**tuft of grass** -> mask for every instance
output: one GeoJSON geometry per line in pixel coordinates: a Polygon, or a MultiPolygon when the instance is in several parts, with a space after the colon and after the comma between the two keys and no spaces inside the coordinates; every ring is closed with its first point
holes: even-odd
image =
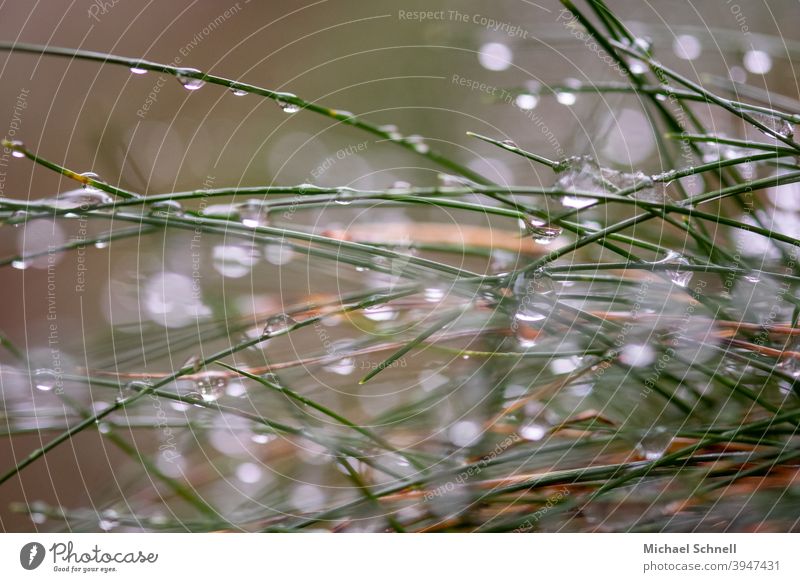
{"type": "MultiPolygon", "coordinates": [[[[270,99],[300,115],[318,114],[419,155],[450,173],[447,185],[369,190],[308,185],[228,187],[144,195],[53,162],[35,146],[3,141],[19,157],[77,182],[91,202],[65,206],[60,199],[0,199],[0,224],[22,226],[39,219],[69,222],[77,217],[97,225],[98,233],[51,249],[1,258],[0,266],[24,266],[45,255],[187,231],[252,244],[280,245],[332,277],[339,269],[376,275],[341,293],[312,291],[279,311],[238,314],[223,310],[169,333],[142,324],[111,332],[113,349],[62,376],[68,388],[43,408],[34,401],[6,403],[4,439],[37,434],[43,444],[0,473],[0,487],[84,432],[96,431],[144,472],[125,479],[127,489],[105,499],[104,526],[160,531],[262,530],[520,531],[687,531],[725,525],[725,530],[797,530],[797,476],[800,373],[797,239],[773,225],[762,192],[800,181],[800,147],[790,131],[800,114],[772,107],[757,88],[693,80],[663,65],[602,0],[562,3],[628,75],[628,82],[547,87],[540,96],[563,92],[636,94],[658,138],[663,171],[651,174],[612,170],[578,155],[554,160],[509,141],[471,132],[469,136],[553,171],[553,187],[499,185],[398,130],[289,94],[191,69],[90,51],[2,42],[0,49],[153,71],[270,99]],[[443,209],[464,222],[489,219],[519,224],[520,249],[506,265],[492,266],[497,254],[491,236],[469,241],[444,223],[402,244],[385,237],[356,240],[280,221],[280,212],[362,208],[378,203],[405,209],[443,209]],[[271,474],[235,504],[219,492],[239,462],[212,450],[219,433],[267,447],[248,454],[271,474]],[[740,120],[764,138],[729,138],[708,130],[692,108],[700,104],[740,120]],[[162,432],[179,435],[175,447],[190,462],[177,474],[166,470],[157,449],[134,438],[134,431],[162,432]],[[329,326],[347,330],[345,346],[321,350],[306,334],[329,326]],[[213,198],[232,203],[230,213],[208,213],[196,204],[213,198]],[[326,469],[313,488],[297,468],[305,463],[326,469]],[[764,243],[762,257],[736,248],[741,236],[764,243]],[[333,390],[317,379],[332,368],[341,377],[333,390]],[[385,406],[355,406],[351,396],[384,400],[385,406]],[[174,351],[193,354],[182,366],[163,356],[174,351]],[[691,195],[680,180],[695,177],[704,187],[691,195]],[[142,494],[150,480],[160,483],[158,497],[142,494]],[[257,219],[242,220],[243,205],[256,206],[257,219]],[[750,496],[746,515],[737,500],[743,491],[750,496]],[[98,393],[114,403],[93,410],[98,393]],[[225,388],[243,382],[246,398],[225,388]],[[169,411],[159,418],[148,400],[169,411]],[[753,166],[760,171],[745,179],[742,169],[753,166]],[[647,71],[632,71],[633,58],[647,71]]],[[[49,520],[53,528],[97,530],[96,511],[39,505],[14,508],[49,520]]],[[[2,335],[3,373],[41,383],[48,373],[2,335]]]]}

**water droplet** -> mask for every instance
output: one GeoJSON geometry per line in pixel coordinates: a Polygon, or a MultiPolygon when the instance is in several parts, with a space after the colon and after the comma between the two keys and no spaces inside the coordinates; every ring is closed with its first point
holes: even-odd
{"type": "Polygon", "coordinates": [[[479,62],[485,69],[493,71],[502,71],[508,69],[512,63],[513,54],[510,48],[505,44],[494,42],[483,44],[479,49],[478,58],[479,62]]]}
{"type": "Polygon", "coordinates": [[[180,216],[183,211],[182,205],[178,201],[172,200],[165,200],[163,201],[155,202],[149,205],[149,215],[153,217],[161,217],[180,216]]]}
{"type": "Polygon", "coordinates": [[[243,89],[237,88],[236,89],[235,87],[230,89],[231,93],[235,96],[244,96],[248,94],[248,91],[243,89]]]}
{"type": "Polygon", "coordinates": [[[286,313],[282,313],[273,316],[268,319],[263,330],[263,335],[269,337],[281,333],[283,333],[298,322],[295,319],[286,313]]]}
{"type": "Polygon", "coordinates": [[[516,320],[525,323],[530,323],[544,320],[553,309],[553,301],[555,297],[555,288],[551,277],[544,271],[540,269],[530,273],[523,273],[518,276],[513,285],[513,291],[517,306],[515,316],[516,320]]]}
{"type": "Polygon", "coordinates": [[[363,313],[365,317],[373,321],[380,322],[395,320],[399,314],[396,309],[388,305],[376,305],[364,309],[363,313]]]}
{"type": "Polygon", "coordinates": [[[187,368],[193,372],[199,371],[203,366],[203,362],[202,358],[198,355],[192,355],[185,361],[181,367],[181,369],[187,368]]]}
{"type": "Polygon", "coordinates": [[[472,188],[478,185],[470,179],[460,176],[444,173],[438,173],[437,178],[442,187],[446,187],[465,188],[463,187],[472,188]]]}
{"type": "Polygon", "coordinates": [[[136,394],[141,392],[146,391],[151,389],[153,385],[151,382],[144,380],[135,380],[130,382],[125,385],[125,390],[132,394],[136,394]]]}
{"type": "Polygon", "coordinates": [[[36,524],[44,524],[47,520],[47,514],[40,512],[32,511],[29,516],[32,522],[36,524]]]}
{"type": "Polygon", "coordinates": [[[481,428],[479,423],[465,420],[457,422],[450,427],[448,431],[448,438],[455,446],[462,447],[467,447],[476,443],[481,438],[481,428]]]}
{"type": "MultiPolygon", "coordinates": [[[[594,159],[588,156],[583,156],[569,159],[564,169],[559,173],[559,177],[554,186],[555,188],[566,192],[601,193],[607,193],[607,189],[610,184],[606,179],[603,171],[594,159]]],[[[564,195],[561,200],[564,206],[577,209],[581,209],[596,203],[597,199],[585,196],[564,195]]]]}
{"type": "Polygon", "coordinates": [[[692,35],[686,34],[682,34],[675,38],[672,45],[673,51],[678,58],[690,61],[697,59],[702,52],[702,46],[698,38],[692,35]]]}
{"type": "Polygon", "coordinates": [[[8,147],[11,149],[11,155],[16,158],[25,158],[25,153],[14,148],[24,148],[25,146],[23,142],[18,140],[11,140],[8,147]]]}
{"type": "Polygon", "coordinates": [[[101,422],[97,421],[98,432],[101,434],[109,434],[111,431],[111,425],[105,422],[101,422]]]}
{"type": "Polygon", "coordinates": [[[446,294],[444,289],[436,287],[432,287],[424,289],[424,295],[425,301],[432,303],[440,303],[444,299],[446,294]]]}
{"type": "Polygon", "coordinates": [[[530,423],[520,428],[519,433],[523,439],[531,441],[539,441],[547,434],[547,427],[534,423],[530,423]]]}
{"type": "Polygon", "coordinates": [[[633,75],[641,75],[647,72],[649,69],[648,65],[645,62],[638,59],[630,59],[628,62],[628,67],[633,75]]]}
{"type": "Polygon", "coordinates": [[[85,208],[112,203],[114,198],[107,193],[89,186],[79,189],[61,193],[58,197],[62,207],[67,208],[85,208]]]}
{"type": "Polygon", "coordinates": [[[575,104],[577,100],[577,97],[575,93],[564,91],[556,91],[555,95],[558,102],[559,103],[566,106],[571,106],[575,104]]]}
{"type": "Polygon", "coordinates": [[[264,255],[267,261],[271,264],[279,266],[287,264],[294,258],[294,251],[289,244],[278,243],[276,244],[267,244],[264,248],[264,255]]]}
{"type": "Polygon", "coordinates": [[[225,245],[218,245],[213,248],[212,253],[213,266],[216,271],[224,277],[231,278],[240,278],[249,274],[261,258],[261,253],[256,245],[251,244],[225,245]]]}
{"type": "Polygon", "coordinates": [[[200,89],[205,85],[205,81],[195,77],[203,73],[197,69],[189,68],[182,68],[177,70],[177,74],[176,77],[179,83],[186,89],[190,91],[194,91],[200,89]]]}
{"type": "Polygon", "coordinates": [[[250,228],[255,228],[268,225],[267,214],[265,210],[263,201],[258,199],[251,199],[236,205],[236,211],[243,225],[250,228]]]}
{"type": "Polygon", "coordinates": [[[499,142],[503,145],[512,148],[518,148],[517,144],[512,140],[509,139],[499,142]]]}
{"type": "Polygon", "coordinates": [[[744,275],[744,279],[749,282],[752,283],[759,283],[761,280],[761,274],[760,272],[752,271],[754,272],[749,272],[744,275]]]}
{"type": "Polygon", "coordinates": [[[335,204],[341,205],[345,206],[351,204],[356,194],[354,190],[350,188],[343,188],[338,189],[336,194],[333,199],[335,204]]]}
{"type": "Polygon", "coordinates": [[[405,194],[409,192],[411,188],[411,184],[409,182],[401,180],[397,180],[393,182],[390,188],[391,193],[396,193],[405,194]]]}
{"type": "Polygon", "coordinates": [[[664,265],[662,264],[675,265],[675,269],[669,269],[665,272],[673,283],[681,287],[687,287],[693,277],[693,272],[689,270],[680,270],[681,265],[691,265],[690,261],[678,253],[673,251],[669,251],[664,259],[654,262],[651,264],[664,265]]]}
{"type": "MultiPolygon", "coordinates": [[[[769,129],[778,134],[786,138],[791,138],[794,134],[794,125],[782,118],[760,112],[747,111],[748,115],[769,129]]],[[[768,134],[759,128],[759,130],[768,135],[768,134]]]]}
{"type": "Polygon", "coordinates": [[[647,37],[636,37],[633,42],[633,47],[642,52],[646,54],[650,54],[652,52],[653,42],[651,38],[647,37]]]}
{"type": "Polygon", "coordinates": [[[261,432],[253,432],[250,438],[253,443],[260,444],[266,444],[270,442],[270,441],[274,439],[273,435],[261,432]]]}
{"type": "Polygon", "coordinates": [[[21,260],[14,260],[11,262],[11,266],[16,269],[20,270],[24,270],[28,268],[29,267],[31,263],[29,261],[21,260]]]}
{"type": "Polygon", "coordinates": [[[148,71],[147,69],[136,67],[131,67],[130,70],[131,73],[137,75],[143,75],[147,73],[148,71]]]}
{"type": "Polygon", "coordinates": [[[260,466],[254,463],[246,462],[237,466],[235,473],[237,479],[244,483],[251,484],[259,482],[263,475],[263,471],[260,466]]]}
{"type": "Polygon", "coordinates": [[[355,361],[352,358],[346,357],[333,364],[324,366],[325,370],[339,375],[346,376],[351,374],[355,371],[356,367],[355,361]]]}
{"type": "Polygon", "coordinates": [[[29,216],[29,212],[22,210],[17,210],[12,214],[12,218],[15,222],[13,227],[18,227],[26,222],[27,217],[29,216]]]}
{"type": "Polygon", "coordinates": [[[750,50],[745,53],[743,61],[745,67],[750,73],[762,75],[768,73],[772,68],[772,58],[768,53],[760,50],[750,50]]]}
{"type": "Polygon", "coordinates": [[[290,102],[289,100],[298,98],[295,94],[287,93],[282,94],[283,98],[276,99],[276,103],[284,113],[291,114],[296,113],[302,109],[300,105],[290,102]]]}
{"type": "Polygon", "coordinates": [[[654,362],[656,358],[656,352],[651,346],[644,344],[631,343],[623,346],[618,359],[625,365],[633,367],[644,367],[648,366],[654,362]]]}
{"type": "Polygon", "coordinates": [[[427,153],[430,149],[428,145],[424,142],[424,138],[419,135],[409,135],[404,140],[406,143],[411,144],[413,149],[417,152],[423,154],[427,153]]]}
{"type": "Polygon", "coordinates": [[[538,102],[538,98],[534,95],[528,93],[524,93],[519,95],[515,99],[515,105],[519,108],[523,110],[532,110],[537,106],[538,102]]]}
{"type": "Polygon", "coordinates": [[[94,244],[95,248],[100,249],[104,249],[108,247],[110,243],[110,241],[103,239],[101,240],[96,240],[94,244]]]}
{"type": "Polygon", "coordinates": [[[800,378],[800,339],[793,337],[785,347],[778,364],[782,371],[796,378],[800,378]]]}
{"type": "Polygon", "coordinates": [[[35,371],[34,382],[36,388],[41,391],[47,392],[52,390],[59,382],[59,378],[56,372],[50,369],[39,369],[35,371]]]}
{"type": "Polygon", "coordinates": [[[561,227],[550,224],[536,217],[528,216],[524,221],[520,220],[521,224],[527,235],[532,237],[533,241],[538,244],[545,245],[549,245],[560,236],[563,230],[561,227]]]}
{"type": "Polygon", "coordinates": [[[201,398],[206,402],[213,402],[219,399],[225,392],[227,384],[227,375],[223,372],[205,372],[196,379],[196,385],[201,398]]]}
{"type": "Polygon", "coordinates": [[[112,530],[119,526],[119,517],[116,511],[111,510],[107,510],[102,513],[100,519],[98,523],[98,527],[102,530],[107,532],[112,530]]]}
{"type": "Polygon", "coordinates": [[[388,139],[396,141],[402,140],[403,136],[399,131],[397,126],[390,124],[379,126],[379,129],[387,135],[388,139]]]}
{"type": "Polygon", "coordinates": [[[646,460],[651,461],[660,459],[665,453],[672,441],[672,436],[668,430],[664,427],[652,427],[642,436],[636,447],[638,451],[646,460]]]}

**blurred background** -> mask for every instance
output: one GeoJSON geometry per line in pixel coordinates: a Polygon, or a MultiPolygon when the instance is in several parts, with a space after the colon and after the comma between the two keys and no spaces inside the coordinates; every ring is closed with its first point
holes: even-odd
{"type": "MultiPolygon", "coordinates": [[[[391,124],[499,184],[551,185],[552,171],[465,135],[467,130],[510,141],[552,159],[589,153],[609,167],[653,173],[663,170],[657,142],[637,96],[621,93],[597,95],[567,90],[585,83],[626,82],[567,25],[559,3],[551,1],[287,1],[103,2],[52,0],[1,4],[0,40],[85,49],[191,67],[275,90],[287,91],[324,106],[351,111],[376,124],[391,124]]],[[[18,139],[41,156],[144,195],[211,187],[301,184],[384,189],[400,182],[427,187],[441,182],[441,168],[408,151],[313,113],[287,114],[272,101],[210,85],[189,92],[169,75],[131,73],[126,67],[4,51],[0,56],[0,133],[18,139]]],[[[252,322],[314,296],[328,299],[381,282],[380,275],[297,255],[279,244],[254,247],[207,235],[196,257],[191,231],[157,232],[52,257],[45,255],[22,268],[2,267],[0,331],[38,367],[53,368],[53,346],[64,369],[167,373],[199,353],[207,355],[241,334],[220,323],[231,317],[252,322]],[[46,290],[57,277],[57,308],[46,290]],[[222,330],[209,340],[208,329],[222,330]],[[191,293],[198,280],[203,292],[191,293]]],[[[610,4],[638,36],[651,39],[658,58],[690,78],[755,85],[795,101],[800,93],[790,57],[799,51],[798,2],[647,2],[612,0],[610,4]]],[[[325,505],[347,485],[341,472],[311,443],[281,443],[208,413],[164,404],[171,423],[197,422],[200,428],[174,428],[182,462],[157,465],[170,478],[191,482],[220,511],[234,513],[250,506],[303,513],[325,505]]],[[[115,515],[146,512],[148,519],[192,519],[193,511],[166,499],[162,484],[141,475],[141,465],[105,440],[100,430],[84,432],[0,487],[0,527],[4,530],[117,529],[115,515]],[[79,511],[68,524],[45,511],[16,511],[36,503],[79,511]]],[[[440,428],[467,422],[445,436],[457,446],[469,445],[481,387],[492,384],[491,372],[445,354],[433,352],[381,375],[366,393],[353,382],[381,357],[287,371],[283,379],[358,419],[374,418],[451,380],[460,395],[451,408],[419,421],[433,439],[440,428]]],[[[17,422],[29,432],[0,437],[0,469],[5,470],[77,419],[49,390],[31,391],[29,377],[13,372],[14,358],[2,353],[3,430],[17,422]]],[[[368,208],[338,207],[304,211],[278,219],[316,232],[418,222],[488,226],[517,232],[515,221],[455,215],[443,210],[408,210],[377,204],[368,208]]],[[[378,313],[321,333],[317,329],[269,347],[272,362],[324,351],[326,340],[344,348],[366,334],[384,337],[402,323],[395,313],[378,313]]],[[[39,220],[20,228],[0,227],[2,256],[35,251],[101,230],[101,226],[39,220]]],[[[1,196],[24,200],[46,199],[77,185],[28,161],[5,158],[1,196]]],[[[166,437],[158,431],[129,428],[152,417],[150,409],[126,414],[124,436],[156,464],[166,437]]],[[[100,409],[116,395],[108,387],[66,386],[83,407],[100,409]]],[[[696,113],[717,133],[742,134],[735,121],[698,106],[696,113]]],[[[224,399],[242,398],[249,387],[229,384],[224,399]]],[[[424,312],[414,312],[404,332],[428,320],[424,312]]],[[[489,269],[473,257],[460,257],[462,267],[489,269]]],[[[513,268],[515,258],[495,255],[503,268],[513,268]]],[[[253,366],[266,360],[262,350],[250,355],[253,366]]]]}

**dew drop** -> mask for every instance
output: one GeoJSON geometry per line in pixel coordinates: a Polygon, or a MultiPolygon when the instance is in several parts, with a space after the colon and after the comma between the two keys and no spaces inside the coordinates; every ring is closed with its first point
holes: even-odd
{"type": "Polygon", "coordinates": [[[343,188],[338,189],[335,195],[333,200],[335,204],[341,205],[345,206],[351,204],[356,194],[354,190],[350,188],[343,188]]]}
{"type": "Polygon", "coordinates": [[[532,110],[537,106],[538,102],[538,98],[532,94],[526,93],[518,95],[515,99],[515,105],[519,108],[523,110],[532,110]]]}
{"type": "MultiPolygon", "coordinates": [[[[755,112],[749,111],[748,114],[754,119],[772,131],[786,138],[790,138],[793,137],[795,129],[793,124],[782,118],[760,112],[755,112]]],[[[768,134],[759,128],[759,130],[768,135],[768,134]]]]}
{"type": "Polygon", "coordinates": [[[479,62],[485,69],[493,71],[502,71],[507,69],[512,65],[513,54],[510,48],[505,44],[494,42],[490,42],[481,46],[478,55],[479,62]]]}
{"type": "Polygon", "coordinates": [[[253,244],[248,243],[235,245],[231,244],[219,245],[215,246],[212,251],[212,263],[215,270],[224,277],[231,278],[240,278],[249,274],[254,266],[258,263],[261,257],[260,250],[253,244]]]}
{"type": "Polygon", "coordinates": [[[411,145],[414,150],[419,153],[424,154],[429,152],[430,150],[429,146],[424,142],[424,138],[419,135],[410,135],[405,138],[405,142],[411,145]]]}
{"type": "Polygon", "coordinates": [[[31,264],[29,261],[21,260],[13,260],[11,263],[12,268],[18,269],[19,270],[23,270],[27,269],[30,265],[31,264]]]}
{"type": "Polygon", "coordinates": [[[396,309],[388,305],[376,305],[364,309],[363,313],[365,317],[373,321],[380,322],[395,320],[399,314],[396,309]]]}
{"type": "Polygon", "coordinates": [[[663,264],[675,265],[676,269],[669,269],[665,271],[667,275],[673,283],[681,287],[687,287],[693,277],[693,272],[689,270],[681,270],[680,267],[690,265],[690,261],[678,253],[673,251],[669,251],[664,259],[654,262],[651,264],[665,265],[663,264]]]}
{"type": "Polygon", "coordinates": [[[248,94],[248,91],[234,87],[230,89],[231,93],[235,96],[244,96],[248,94]]]}
{"type": "Polygon", "coordinates": [[[647,367],[655,361],[656,357],[656,352],[652,347],[646,344],[641,344],[632,343],[624,345],[621,350],[619,360],[625,365],[633,367],[647,367]]]}
{"type": "Polygon", "coordinates": [[[672,437],[669,431],[664,427],[651,427],[641,438],[636,447],[639,453],[648,461],[654,461],[660,459],[665,453],[672,441],[672,437]]]}
{"type": "Polygon", "coordinates": [[[672,45],[673,51],[678,58],[690,61],[697,59],[702,54],[702,46],[698,38],[692,35],[686,34],[682,34],[675,38],[672,45]]]}
{"type": "Polygon", "coordinates": [[[540,269],[530,273],[521,273],[515,281],[512,289],[516,302],[516,308],[515,319],[520,322],[531,323],[544,320],[553,309],[553,301],[555,297],[555,288],[551,277],[544,270],[540,269]]]}
{"type": "Polygon", "coordinates": [[[286,99],[295,99],[298,97],[296,95],[289,93],[282,94],[284,98],[280,98],[276,99],[276,103],[283,112],[289,114],[297,113],[301,109],[300,105],[293,103],[286,99]]]}
{"type": "Polygon", "coordinates": [[[332,364],[324,366],[325,370],[342,376],[346,376],[351,374],[355,371],[356,367],[355,361],[352,358],[346,357],[332,364]]]}
{"type": "Polygon", "coordinates": [[[529,216],[524,220],[520,221],[525,233],[532,238],[535,243],[542,245],[549,245],[560,236],[563,230],[562,228],[548,223],[536,217],[529,216]]]}
{"type": "Polygon", "coordinates": [[[295,319],[286,313],[282,313],[273,316],[268,319],[263,330],[263,335],[269,337],[280,333],[284,333],[289,328],[297,323],[295,319]]]}
{"type": "Polygon", "coordinates": [[[137,75],[143,75],[147,73],[148,71],[147,69],[135,67],[131,67],[130,70],[131,73],[137,75]]]}
{"type": "MultiPolygon", "coordinates": [[[[569,159],[564,170],[559,173],[559,177],[554,186],[556,189],[575,193],[579,192],[588,193],[594,192],[599,193],[607,193],[608,182],[604,179],[603,172],[593,158],[586,156],[569,159]]],[[[596,203],[597,199],[585,196],[564,195],[561,200],[562,205],[570,208],[581,209],[596,203]]]]}
{"type": "Polygon", "coordinates": [[[11,149],[11,155],[16,158],[25,158],[25,153],[15,148],[23,148],[25,147],[23,142],[18,140],[11,140],[8,147],[11,149]]]}
{"type": "Polygon", "coordinates": [[[44,392],[49,392],[55,387],[58,382],[58,376],[55,371],[48,369],[37,369],[34,375],[34,384],[37,389],[44,392]]]}
{"type": "Polygon", "coordinates": [[[772,68],[772,59],[769,53],[759,50],[750,50],[745,53],[743,61],[745,67],[750,73],[763,75],[769,72],[772,68]]]}
{"type": "Polygon", "coordinates": [[[390,186],[390,191],[393,193],[407,193],[411,190],[411,185],[409,182],[401,180],[397,180],[390,186]]]}
{"type": "Polygon", "coordinates": [[[98,527],[102,530],[107,532],[112,530],[119,526],[119,517],[117,513],[113,510],[109,510],[102,513],[100,519],[98,523],[98,527]]]}
{"type": "Polygon", "coordinates": [[[249,228],[255,228],[268,225],[267,215],[265,211],[263,201],[256,199],[251,199],[236,205],[236,211],[243,225],[249,228]]]}
{"type": "Polygon", "coordinates": [[[261,432],[254,432],[250,437],[251,441],[257,444],[266,444],[270,442],[274,438],[272,435],[261,432]]]}
{"type": "Polygon", "coordinates": [[[89,186],[84,188],[61,193],[59,196],[60,201],[65,208],[85,208],[112,203],[114,198],[107,193],[89,186]]]}
{"type": "Polygon", "coordinates": [[[519,433],[522,438],[529,441],[539,441],[547,434],[547,427],[534,423],[530,423],[520,428],[519,433]]]}
{"type": "Polygon", "coordinates": [[[512,140],[509,139],[499,142],[503,145],[510,148],[518,148],[517,144],[512,140]]]}
{"type": "Polygon", "coordinates": [[[397,126],[392,124],[385,125],[381,125],[378,129],[386,134],[389,139],[394,140],[398,140],[402,139],[402,135],[399,131],[397,126]]]}
{"type": "Polygon", "coordinates": [[[476,443],[481,438],[481,427],[477,422],[469,421],[458,421],[450,427],[448,431],[448,437],[451,443],[459,447],[467,447],[476,443]]]}
{"type": "Polygon", "coordinates": [[[246,462],[237,466],[235,473],[237,479],[242,482],[248,484],[256,483],[262,479],[263,471],[259,465],[250,462],[246,462]]]}
{"type": "Polygon", "coordinates": [[[435,303],[440,303],[444,299],[446,294],[444,289],[437,287],[431,287],[424,290],[424,297],[426,302],[435,303]]]}
{"type": "Polygon", "coordinates": [[[183,211],[182,205],[178,201],[172,200],[166,200],[149,204],[149,215],[153,217],[161,217],[180,216],[183,211]]]}
{"type": "Polygon", "coordinates": [[[633,46],[637,49],[646,54],[650,54],[652,52],[653,42],[651,38],[645,37],[636,37],[633,42],[633,46]]]}
{"type": "Polygon", "coordinates": [[[295,254],[293,248],[288,244],[279,243],[277,244],[267,244],[264,248],[264,256],[269,263],[278,266],[285,265],[292,261],[295,254]]]}
{"type": "Polygon", "coordinates": [[[177,74],[176,77],[179,83],[186,89],[190,91],[194,91],[200,89],[205,85],[205,81],[195,77],[202,74],[201,70],[190,68],[182,68],[177,70],[177,74]]]}
{"type": "Polygon", "coordinates": [[[214,402],[224,395],[228,380],[227,375],[223,372],[207,372],[196,378],[196,385],[201,398],[206,402],[214,402]]]}
{"type": "Polygon", "coordinates": [[[561,104],[567,106],[571,106],[575,104],[577,100],[577,97],[575,93],[564,91],[557,91],[555,94],[557,102],[561,104]]]}
{"type": "Polygon", "coordinates": [[[202,358],[198,355],[192,355],[185,361],[181,367],[181,369],[189,368],[193,372],[197,372],[202,368],[203,364],[202,358]]]}
{"type": "Polygon", "coordinates": [[[153,386],[151,382],[143,380],[134,380],[125,385],[125,390],[131,393],[139,393],[145,391],[150,390],[153,386]]]}
{"type": "Polygon", "coordinates": [[[12,214],[12,218],[15,222],[13,226],[18,227],[25,222],[26,222],[26,218],[29,214],[29,212],[25,210],[17,210],[12,214]]]}

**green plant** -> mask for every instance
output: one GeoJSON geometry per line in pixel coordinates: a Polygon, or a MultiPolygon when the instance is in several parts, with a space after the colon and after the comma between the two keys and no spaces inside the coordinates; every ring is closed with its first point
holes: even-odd
{"type": "MultiPolygon", "coordinates": [[[[0,264],[22,268],[45,255],[163,233],[186,232],[276,246],[325,264],[379,275],[382,283],[252,316],[218,312],[164,335],[164,330],[140,329],[142,353],[121,343],[84,369],[58,375],[58,381],[82,388],[58,393],[71,417],[54,414],[45,426],[27,427],[8,410],[6,435],[55,433],[0,476],[0,486],[84,431],[95,430],[159,481],[160,499],[110,505],[99,521],[101,530],[121,525],[162,531],[351,529],[516,531],[578,529],[660,530],[706,528],[711,515],[733,530],[773,523],[776,529],[796,529],[797,492],[789,486],[796,475],[800,348],[797,344],[797,239],[777,229],[759,208],[761,191],[800,181],[799,148],[791,132],[800,115],[717,93],[659,63],[649,44],[634,36],[602,0],[589,0],[584,10],[565,0],[561,3],[627,74],[629,83],[552,86],[547,92],[635,93],[658,136],[664,171],[653,175],[609,169],[582,155],[555,160],[476,132],[470,136],[553,171],[553,187],[502,186],[432,149],[426,141],[295,96],[192,69],[86,51],[1,42],[0,49],[85,60],[171,75],[193,90],[208,84],[273,100],[289,113],[321,115],[416,153],[447,171],[438,187],[398,186],[372,191],[309,185],[212,188],[145,196],[60,165],[20,142],[3,142],[11,152],[81,184],[69,197],[28,201],[0,199],[0,221],[16,226],[41,218],[68,221],[78,218],[104,225],[95,235],[52,249],[5,258],[0,264]],[[282,223],[279,214],[378,204],[426,208],[520,224],[521,237],[536,241],[499,268],[491,268],[492,242],[467,243],[448,234],[418,240],[363,242],[282,223]],[[263,486],[254,498],[220,508],[207,490],[236,467],[222,455],[197,475],[175,477],[130,438],[135,427],[182,434],[181,454],[196,455],[219,425],[269,449],[276,476],[305,448],[332,472],[326,495],[283,476],[263,486]],[[293,387],[296,376],[338,366],[352,385],[372,386],[387,376],[428,361],[445,362],[453,377],[433,380],[431,373],[385,410],[344,412],[321,386],[293,387]],[[340,349],[325,349],[285,359],[285,342],[332,320],[364,333],[340,349]],[[709,131],[691,107],[698,102],[741,120],[771,140],[731,139],[709,131]],[[147,366],[165,350],[193,352],[193,358],[168,370],[147,366]],[[741,256],[736,236],[767,241],[763,256],[741,256]],[[728,492],[747,486],[755,497],[746,517],[728,492]],[[144,405],[171,401],[178,407],[161,419],[144,405]],[[88,407],[96,390],[117,398],[98,411],[88,407]],[[226,391],[234,381],[247,383],[246,403],[226,391]],[[454,423],[443,428],[441,414],[458,396],[454,423]],[[700,178],[700,192],[688,193],[681,179],[700,178]],[[458,369],[461,359],[481,362],[471,374],[458,369]],[[741,169],[754,167],[765,174],[745,178],[741,169]],[[163,501],[173,515],[154,513],[163,501]],[[205,205],[218,197],[228,205],[205,205]]],[[[51,392],[56,374],[29,361],[25,352],[4,339],[3,345],[16,362],[2,366],[51,392]]],[[[72,528],[96,529],[97,511],[25,506],[21,510],[68,522],[72,528]]]]}

